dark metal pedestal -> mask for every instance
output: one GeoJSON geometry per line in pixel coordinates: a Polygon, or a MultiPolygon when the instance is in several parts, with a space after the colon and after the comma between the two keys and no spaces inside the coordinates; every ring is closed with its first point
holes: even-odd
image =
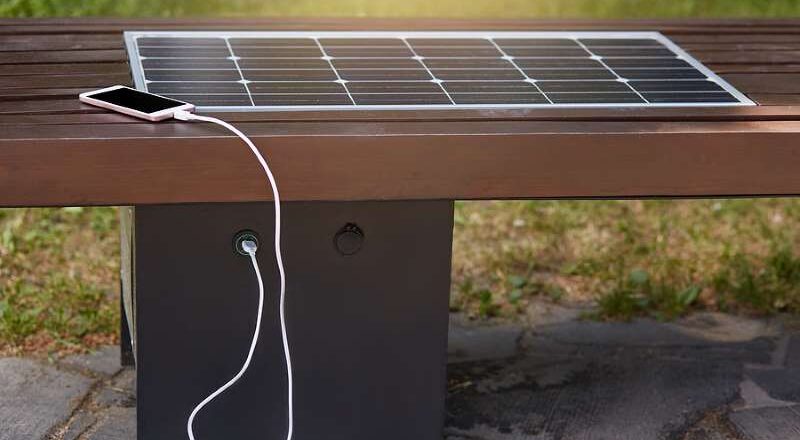
{"type": "MultiPolygon", "coordinates": [[[[426,201],[422,202],[284,203],[283,247],[288,278],[287,301],[288,328],[294,363],[296,399],[295,440],[441,440],[446,382],[445,373],[453,206],[451,201],[426,201]],[[334,236],[346,224],[356,224],[364,233],[363,245],[354,255],[345,255],[336,247],[334,236]]],[[[135,208],[135,264],[136,340],[138,379],[138,436],[139,440],[185,439],[185,422],[193,406],[235,374],[244,360],[254,326],[257,301],[257,283],[248,259],[234,253],[231,240],[238,230],[253,229],[261,235],[258,258],[265,280],[267,299],[260,343],[249,371],[237,385],[206,407],[195,421],[197,439],[280,439],[285,435],[287,415],[285,370],[278,318],[278,283],[272,248],[273,213],[270,203],[148,206],[135,208]]]]}

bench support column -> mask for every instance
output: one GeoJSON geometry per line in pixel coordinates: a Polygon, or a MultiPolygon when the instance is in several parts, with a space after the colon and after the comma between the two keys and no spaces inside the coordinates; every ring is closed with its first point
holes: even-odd
{"type": "MultiPolygon", "coordinates": [[[[453,204],[449,201],[285,203],[283,247],[287,277],[287,320],[295,374],[295,440],[441,440],[443,426],[453,204]],[[363,242],[352,232],[358,229],[363,232],[363,242]],[[344,230],[337,246],[335,234],[344,230]]],[[[273,212],[271,203],[140,206],[135,209],[135,286],[138,393],[138,439],[145,440],[185,438],[185,421],[194,405],[233,376],[243,363],[254,326],[257,303],[257,284],[248,258],[233,253],[232,237],[240,230],[251,229],[261,235],[258,257],[265,283],[267,300],[259,345],[249,371],[233,388],[206,407],[194,423],[198,439],[282,438],[286,429],[286,380],[278,317],[278,281],[272,248],[273,212]]]]}

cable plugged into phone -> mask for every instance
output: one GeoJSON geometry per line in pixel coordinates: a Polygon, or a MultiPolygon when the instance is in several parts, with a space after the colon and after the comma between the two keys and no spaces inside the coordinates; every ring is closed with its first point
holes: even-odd
{"type": "MultiPolygon", "coordinates": [[[[233,133],[245,142],[258,161],[266,175],[273,193],[273,201],[275,217],[274,240],[274,251],[280,279],[280,289],[279,310],[281,333],[284,351],[288,386],[287,397],[288,419],[287,440],[292,440],[294,428],[294,398],[293,373],[290,349],[287,332],[285,313],[286,279],[281,250],[281,209],[280,196],[274,176],[266,161],[254,143],[242,132],[232,125],[217,118],[197,115],[187,111],[178,109],[172,114],[175,119],[183,121],[196,121],[207,122],[222,126],[233,133]]],[[[258,280],[259,288],[259,307],[256,327],[248,356],[241,370],[234,378],[207,397],[193,410],[187,422],[187,430],[190,440],[195,440],[193,429],[193,421],[197,414],[203,407],[236,382],[248,368],[258,340],[258,334],[260,330],[264,292],[263,283],[256,256],[259,241],[257,235],[251,231],[241,231],[234,240],[234,247],[238,253],[249,256],[258,280]]]]}
{"type": "Polygon", "coordinates": [[[192,113],[188,111],[182,110],[178,110],[173,113],[173,118],[182,121],[188,121],[192,120],[192,116],[197,116],[192,113]]]}
{"type": "MultiPolygon", "coordinates": [[[[291,440],[293,436],[294,415],[293,378],[291,358],[285,316],[286,279],[281,252],[281,210],[280,197],[275,178],[265,159],[251,140],[242,132],[232,125],[222,120],[212,117],[197,115],[191,112],[196,108],[193,104],[134,89],[122,85],[118,85],[80,94],[79,98],[82,102],[154,122],[170,118],[182,121],[198,121],[212,123],[223,127],[233,133],[246,143],[266,174],[273,196],[275,220],[274,237],[274,251],[280,279],[280,303],[279,310],[282,339],[285,357],[288,385],[287,401],[288,413],[288,421],[287,440],[291,440]]],[[[264,287],[256,257],[258,246],[258,236],[254,234],[235,240],[234,246],[237,252],[250,257],[259,285],[259,302],[256,326],[246,361],[239,372],[230,380],[199,403],[192,411],[187,422],[187,432],[190,440],[194,440],[193,421],[202,408],[240,379],[249,366],[258,341],[264,302],[264,287]]]]}

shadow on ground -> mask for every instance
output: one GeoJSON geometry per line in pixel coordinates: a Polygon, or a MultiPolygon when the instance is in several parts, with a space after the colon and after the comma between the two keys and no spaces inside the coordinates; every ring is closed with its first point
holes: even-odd
{"type": "Polygon", "coordinates": [[[578,310],[537,303],[532,313],[538,325],[478,327],[455,316],[451,323],[451,334],[446,436],[450,440],[473,439],[499,440],[514,439],[607,439],[611,440],[678,439],[685,440],[800,439],[800,374],[800,337],[794,336],[790,319],[754,320],[720,314],[699,314],[671,324],[642,319],[631,323],[605,323],[577,320],[578,310]]]}
{"type": "MultiPolygon", "coordinates": [[[[527,315],[528,324],[492,324],[471,322],[456,314],[451,318],[446,440],[638,440],[661,439],[692,440],[800,440],[800,321],[784,317],[760,320],[717,314],[698,314],[671,324],[642,319],[631,323],[604,323],[578,320],[580,310],[546,303],[535,303],[527,315]]],[[[118,367],[118,350],[109,348],[91,355],[73,357],[54,363],[18,358],[0,358],[0,440],[58,439],[63,440],[135,440],[135,376],[132,370],[118,367]]]]}

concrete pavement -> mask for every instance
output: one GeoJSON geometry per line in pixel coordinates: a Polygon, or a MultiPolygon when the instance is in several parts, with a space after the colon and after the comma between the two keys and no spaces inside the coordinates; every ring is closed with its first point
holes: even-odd
{"type": "MultiPolygon", "coordinates": [[[[477,323],[452,315],[449,357],[449,382],[445,436],[446,440],[638,440],[661,439],[690,440],[800,440],[800,320],[794,318],[750,319],[720,314],[698,314],[674,323],[640,320],[630,323],[606,323],[578,320],[581,310],[543,302],[532,305],[523,323],[477,323]]],[[[17,358],[0,359],[0,440],[58,439],[63,440],[135,440],[135,373],[118,365],[118,350],[109,347],[96,353],[52,362],[17,358]]]]}

